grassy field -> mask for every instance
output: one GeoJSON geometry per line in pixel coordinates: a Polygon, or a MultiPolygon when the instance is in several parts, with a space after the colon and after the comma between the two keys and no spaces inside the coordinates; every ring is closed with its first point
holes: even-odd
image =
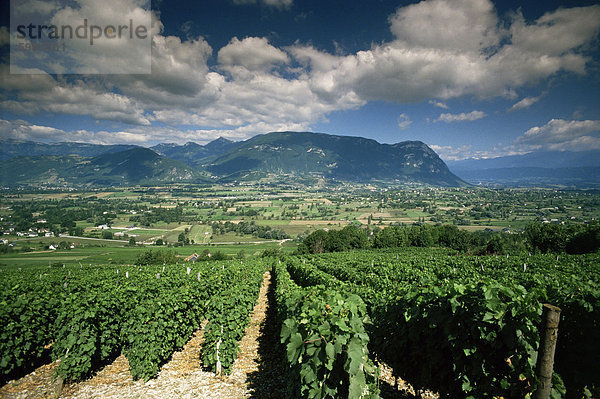
{"type": "Polygon", "coordinates": [[[66,265],[91,264],[134,264],[136,258],[140,253],[150,249],[172,250],[181,257],[181,262],[189,255],[207,250],[211,253],[220,252],[232,257],[237,256],[241,251],[246,256],[258,256],[266,249],[278,247],[289,253],[295,250],[295,245],[286,243],[282,246],[277,242],[266,242],[257,244],[240,242],[240,244],[229,244],[191,245],[172,248],[153,246],[117,247],[102,246],[79,248],[68,250],[38,250],[22,253],[12,253],[0,255],[0,267],[20,267],[50,265],[56,263],[62,263],[66,265]]]}
{"type": "Polygon", "coordinates": [[[192,226],[192,227],[189,233],[189,238],[196,243],[202,244],[206,244],[210,242],[211,237],[212,233],[212,229],[207,225],[202,225],[196,224],[192,226]]]}
{"type": "Polygon", "coordinates": [[[267,240],[260,238],[255,237],[248,235],[238,235],[232,232],[229,232],[224,234],[214,235],[211,238],[211,243],[215,243],[232,242],[236,243],[238,242],[242,243],[247,242],[252,242],[273,241],[271,240],[267,240]]]}

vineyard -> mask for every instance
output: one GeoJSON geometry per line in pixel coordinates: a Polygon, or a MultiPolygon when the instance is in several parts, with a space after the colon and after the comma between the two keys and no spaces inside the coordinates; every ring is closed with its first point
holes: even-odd
{"type": "Polygon", "coordinates": [[[449,250],[411,248],[391,251],[362,251],[293,257],[210,262],[182,265],[139,266],[89,265],[58,267],[3,268],[0,272],[0,357],[0,374],[4,382],[35,369],[47,351],[59,364],[56,375],[67,383],[86,380],[123,353],[127,357],[133,379],[150,380],[205,322],[204,342],[198,363],[206,370],[225,375],[231,371],[258,295],[265,271],[271,270],[274,304],[284,363],[280,367],[287,383],[289,396],[316,398],[331,397],[374,398],[382,396],[379,372],[382,363],[418,390],[427,389],[449,398],[529,398],[536,387],[535,372],[543,302],[562,308],[555,362],[552,397],[599,397],[600,379],[596,367],[600,352],[600,255],[580,255],[464,256],[449,250]]]}
{"type": "Polygon", "coordinates": [[[203,320],[207,318],[208,322],[203,362],[212,371],[227,370],[237,355],[236,346],[248,321],[249,314],[256,300],[265,269],[263,262],[228,261],[197,266],[118,267],[91,267],[2,271],[2,299],[0,347],[2,356],[0,368],[3,375],[9,375],[18,369],[32,367],[45,348],[52,344],[52,359],[61,359],[58,374],[65,381],[77,381],[87,377],[123,352],[129,360],[131,375],[136,379],[151,379],[176,349],[184,345],[203,320]]]}

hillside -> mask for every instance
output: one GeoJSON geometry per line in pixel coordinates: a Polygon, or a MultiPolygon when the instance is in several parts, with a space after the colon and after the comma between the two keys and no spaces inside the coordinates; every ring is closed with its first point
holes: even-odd
{"type": "Polygon", "coordinates": [[[0,167],[3,172],[0,176],[1,184],[5,186],[25,185],[118,186],[153,183],[160,183],[187,181],[197,181],[200,177],[199,173],[183,163],[163,157],[148,149],[139,147],[119,152],[105,154],[92,158],[73,155],[67,156],[46,155],[30,157],[19,157],[0,162],[0,167]]]}
{"type": "Polygon", "coordinates": [[[47,155],[58,156],[66,156],[75,155],[83,157],[93,157],[104,154],[118,152],[138,147],[133,145],[103,145],[73,142],[46,143],[9,139],[0,139],[0,161],[23,156],[27,157],[47,155]]]}
{"type": "Polygon", "coordinates": [[[66,156],[45,155],[31,157],[21,156],[7,160],[0,160],[0,181],[1,185],[7,187],[21,185],[49,185],[53,186],[60,185],[71,181],[70,171],[79,164],[86,161],[86,159],[78,156],[66,156]]]}
{"type": "Polygon", "coordinates": [[[203,146],[193,142],[189,142],[183,145],[179,145],[174,143],[162,143],[150,148],[159,154],[175,160],[183,162],[190,166],[196,167],[200,167],[209,160],[223,154],[239,145],[240,143],[231,141],[224,138],[219,138],[203,146]]]}
{"type": "Polygon", "coordinates": [[[81,174],[83,178],[93,184],[104,185],[120,184],[124,186],[128,182],[138,183],[191,181],[198,178],[198,172],[181,162],[164,157],[147,148],[134,148],[122,152],[106,154],[93,158],[81,174]]]}
{"type": "Polygon", "coordinates": [[[447,186],[454,186],[466,184],[450,172],[444,163],[433,150],[420,141],[408,141],[391,145],[378,143],[374,140],[358,137],[329,135],[320,133],[298,132],[277,132],[253,137],[216,159],[205,168],[213,174],[238,179],[248,174],[265,173],[302,175],[307,174],[318,174],[328,178],[355,181],[386,180],[396,180],[400,182],[416,182],[447,186]]]}

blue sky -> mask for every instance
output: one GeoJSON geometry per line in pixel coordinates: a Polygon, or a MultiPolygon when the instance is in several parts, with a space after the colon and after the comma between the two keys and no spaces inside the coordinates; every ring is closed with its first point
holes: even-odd
{"type": "MultiPolygon", "coordinates": [[[[600,7],[596,1],[554,0],[529,2],[477,0],[371,1],[233,0],[165,0],[153,2],[151,13],[153,20],[152,75],[102,75],[10,74],[8,66],[9,29],[5,11],[0,32],[3,60],[0,66],[0,137],[47,141],[74,141],[152,145],[159,142],[206,143],[221,136],[237,141],[271,131],[296,130],[368,137],[384,143],[421,139],[447,160],[508,155],[543,150],[579,150],[600,149],[600,7]]],[[[69,4],[73,12],[114,13],[115,17],[140,4],[140,0],[74,1],[69,4]]],[[[24,0],[34,9],[42,0],[24,0]]],[[[51,1],[59,10],[65,4],[51,1]]],[[[119,61],[129,62],[122,54],[119,61]]]]}

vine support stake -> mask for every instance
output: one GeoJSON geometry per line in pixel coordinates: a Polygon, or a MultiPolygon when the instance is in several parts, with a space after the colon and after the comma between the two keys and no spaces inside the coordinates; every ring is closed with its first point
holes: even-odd
{"type": "Polygon", "coordinates": [[[536,368],[536,377],[538,381],[538,385],[536,391],[534,392],[533,399],[546,399],[550,398],[552,376],[553,372],[554,357],[559,325],[561,309],[553,305],[545,304],[543,306],[542,322],[540,328],[540,348],[539,346],[536,368]]]}
{"type": "Polygon", "coordinates": [[[61,395],[64,386],[64,382],[63,379],[59,376],[58,376],[55,381],[54,386],[54,397],[57,398],[61,395]]]}

